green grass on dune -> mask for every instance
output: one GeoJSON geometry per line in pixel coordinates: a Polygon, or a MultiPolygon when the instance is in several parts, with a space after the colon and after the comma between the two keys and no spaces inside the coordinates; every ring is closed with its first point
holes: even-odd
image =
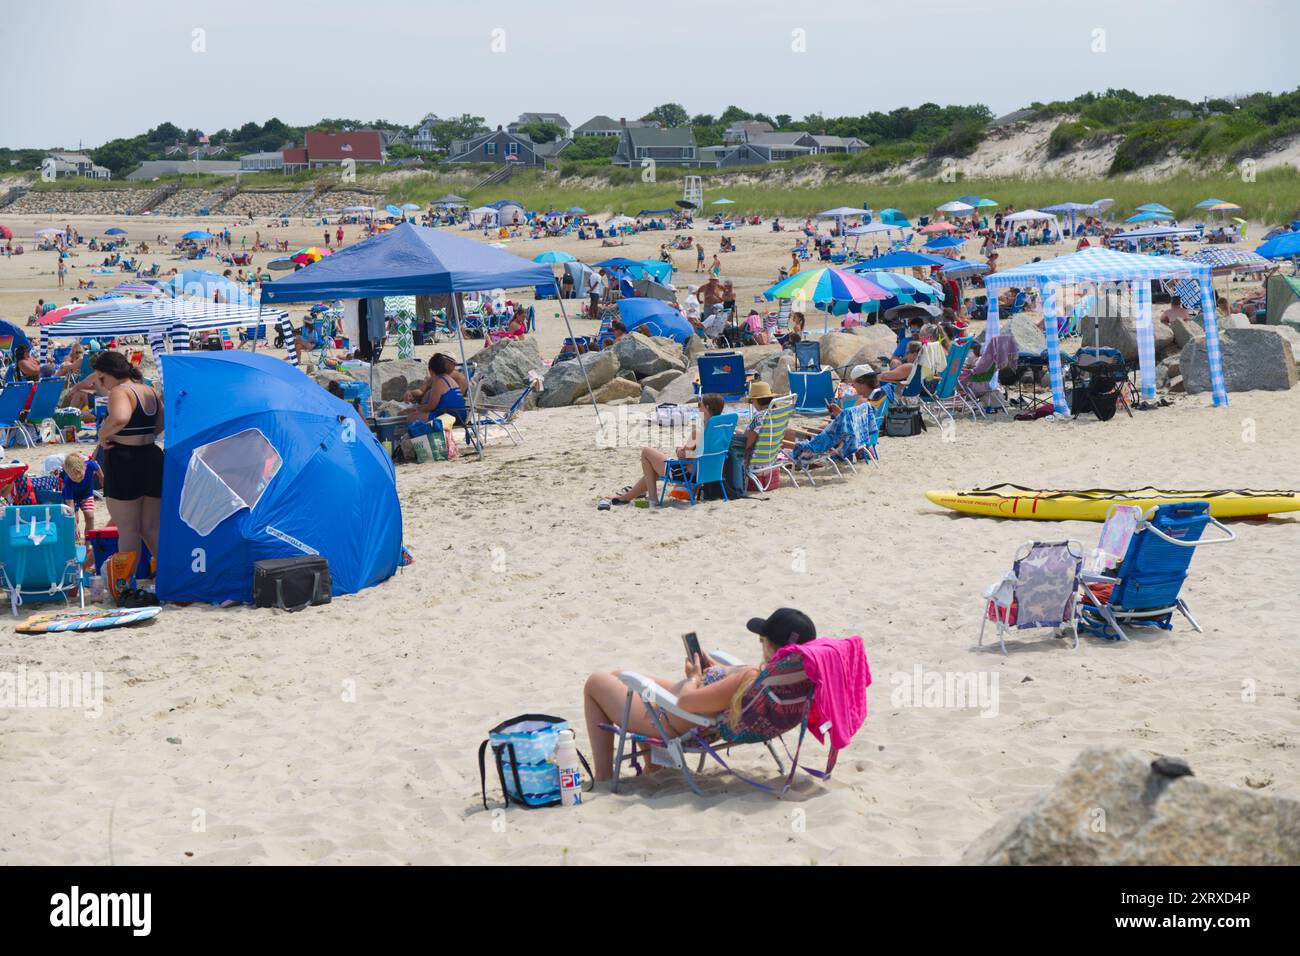
{"type": "MultiPolygon", "coordinates": [[[[1259,173],[1254,182],[1244,182],[1239,174],[1212,176],[1181,175],[1154,182],[1119,179],[1006,179],[942,181],[938,179],[872,184],[847,182],[833,171],[817,186],[790,185],[768,174],[750,183],[727,182],[736,173],[703,173],[706,210],[800,217],[836,206],[896,207],[911,216],[926,214],[942,203],[968,193],[984,196],[1023,210],[1068,201],[1089,202],[1102,198],[1115,199],[1114,213],[1124,218],[1143,202],[1161,202],[1186,221],[1204,218],[1194,205],[1209,196],[1235,202],[1243,207],[1243,217],[1268,223],[1288,222],[1300,216],[1300,170],[1284,167],[1259,173]],[[736,201],[734,206],[708,207],[708,203],[723,196],[736,201]]],[[[449,191],[466,197],[473,204],[511,197],[531,209],[582,207],[590,213],[619,212],[634,215],[640,210],[671,207],[682,196],[684,171],[660,168],[657,183],[641,182],[639,170],[621,170],[610,184],[591,187],[576,179],[533,171],[518,173],[506,183],[477,190],[433,173],[413,176],[386,194],[389,201],[426,203],[449,191]]]]}

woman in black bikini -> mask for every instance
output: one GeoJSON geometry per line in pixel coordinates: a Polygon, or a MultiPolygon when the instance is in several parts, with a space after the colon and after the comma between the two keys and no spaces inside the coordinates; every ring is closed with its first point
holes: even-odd
{"type": "Polygon", "coordinates": [[[120,604],[130,601],[133,595],[130,587],[142,539],[153,555],[157,556],[163,476],[163,453],[155,440],[164,430],[162,400],[156,391],[143,383],[141,373],[119,352],[105,350],[96,357],[93,366],[100,385],[108,391],[108,413],[100,428],[99,441],[102,451],[106,503],[111,517],[118,530],[118,550],[105,577],[110,591],[120,604]]]}

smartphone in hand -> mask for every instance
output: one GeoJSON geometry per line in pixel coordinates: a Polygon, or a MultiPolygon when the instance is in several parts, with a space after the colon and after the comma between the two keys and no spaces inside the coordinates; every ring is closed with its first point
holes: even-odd
{"type": "Polygon", "coordinates": [[[686,653],[688,659],[694,661],[702,667],[703,665],[703,657],[697,635],[694,631],[682,635],[682,638],[686,653]]]}

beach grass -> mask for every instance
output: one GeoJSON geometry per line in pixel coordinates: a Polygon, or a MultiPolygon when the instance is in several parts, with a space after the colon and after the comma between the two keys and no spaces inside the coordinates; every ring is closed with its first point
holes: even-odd
{"type": "MultiPolygon", "coordinates": [[[[1125,178],[961,179],[949,182],[938,178],[874,183],[843,175],[803,176],[795,164],[778,170],[702,173],[706,205],[723,195],[736,205],[716,208],[732,212],[801,217],[837,206],[897,207],[912,216],[927,214],[940,204],[961,195],[976,194],[1022,210],[1069,201],[1090,202],[1103,198],[1115,199],[1114,214],[1123,218],[1144,202],[1161,202],[1182,219],[1200,221],[1205,218],[1195,204],[1212,196],[1242,205],[1241,217],[1270,224],[1285,223],[1300,217],[1300,171],[1288,166],[1262,171],[1249,183],[1237,175],[1179,175],[1153,182],[1125,178]]],[[[415,174],[385,192],[389,201],[426,203],[451,190],[475,204],[509,197],[537,210],[578,206],[590,213],[620,212],[635,216],[639,210],[669,208],[683,195],[683,176],[692,171],[659,167],[655,182],[642,182],[640,169],[591,170],[588,175],[580,176],[521,170],[505,183],[466,191],[463,178],[455,181],[437,173],[415,174]]]]}

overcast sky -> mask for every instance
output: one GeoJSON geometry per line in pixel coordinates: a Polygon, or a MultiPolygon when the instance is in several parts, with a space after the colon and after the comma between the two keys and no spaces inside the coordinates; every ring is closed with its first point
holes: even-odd
{"type": "Polygon", "coordinates": [[[595,113],[636,118],[662,102],[679,102],[691,113],[719,113],[729,104],[767,113],[845,115],[923,103],[985,103],[998,115],[1026,105],[1113,86],[1188,97],[1293,89],[1300,81],[1293,56],[1295,0],[703,0],[293,0],[58,0],[6,2],[0,25],[6,90],[0,96],[0,146],[88,147],[168,121],[209,132],[275,116],[297,126],[328,116],[415,124],[424,113],[482,115],[493,126],[526,111],[560,112],[577,126],[595,113]]]}

